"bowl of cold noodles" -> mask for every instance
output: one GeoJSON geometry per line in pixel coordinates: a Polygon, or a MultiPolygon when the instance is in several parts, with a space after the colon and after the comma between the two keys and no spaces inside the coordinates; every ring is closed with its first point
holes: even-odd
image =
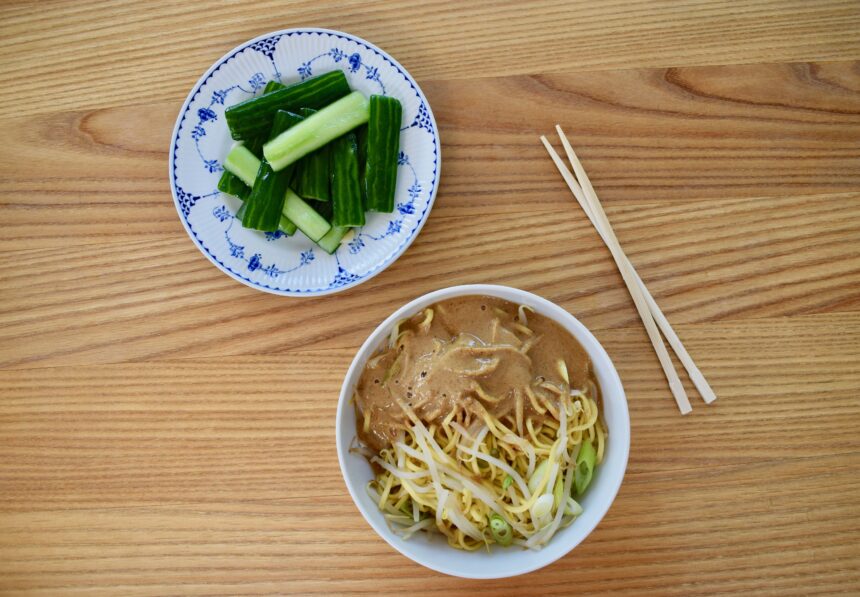
{"type": "Polygon", "coordinates": [[[497,578],[526,573],[549,564],[568,553],[591,532],[610,507],[623,479],[629,450],[629,416],[621,382],[609,357],[591,333],[564,309],[532,293],[503,286],[471,285],[448,288],[427,294],[398,309],[371,334],[354,359],[343,384],[337,414],[337,449],[345,483],[360,512],[381,537],[407,557],[438,572],[469,578],[497,578]]]}

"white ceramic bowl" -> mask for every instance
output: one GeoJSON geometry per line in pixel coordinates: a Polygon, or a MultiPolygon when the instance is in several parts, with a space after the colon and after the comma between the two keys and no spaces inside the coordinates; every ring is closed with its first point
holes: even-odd
{"type": "Polygon", "coordinates": [[[463,285],[435,291],[413,300],[396,311],[374,330],[358,351],[348,371],[341,390],[336,421],[337,450],[342,473],[348,489],[359,510],[376,532],[394,548],[417,563],[442,573],[461,577],[483,579],[508,577],[527,573],[545,566],[564,556],[588,536],[608,510],[620,487],[627,464],[630,441],[629,415],[625,396],[620,379],[608,355],[590,332],[575,318],[562,308],[534,294],[514,288],[494,285],[463,285]],[[364,457],[349,452],[349,447],[355,436],[356,423],[354,409],[349,401],[367,359],[385,342],[394,323],[438,301],[464,295],[488,295],[531,306],[537,312],[558,322],[578,340],[590,356],[602,394],[602,413],[608,428],[608,438],[604,461],[597,469],[592,483],[581,502],[584,512],[570,526],[559,531],[545,547],[539,551],[494,547],[490,553],[485,550],[466,552],[451,548],[442,537],[418,533],[406,541],[391,531],[381,513],[366,492],[366,485],[373,477],[372,470],[364,457]]]}

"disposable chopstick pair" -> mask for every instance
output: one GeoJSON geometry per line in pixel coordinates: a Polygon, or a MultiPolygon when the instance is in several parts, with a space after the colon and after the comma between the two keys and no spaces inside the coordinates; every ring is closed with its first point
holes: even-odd
{"type": "MultiPolygon", "coordinates": [[[[695,364],[660,308],[629,260],[618,245],[624,259],[632,272],[638,287],[644,298],[655,321],[672,348],[675,352],[704,401],[709,404],[715,400],[716,396],[701,372],[695,364]]],[[[611,226],[594,189],[579,159],[559,125],[555,126],[569,160],[582,184],[581,186],[588,204],[592,209],[592,213],[598,212],[617,245],[618,243],[611,226]]],[[[592,221],[594,217],[588,216],[592,221]]]]}
{"type": "Polygon", "coordinates": [[[675,370],[658,330],[662,332],[675,352],[705,402],[709,403],[716,399],[715,394],[694,362],[622,249],[585,171],[560,126],[555,125],[568,158],[576,174],[576,179],[543,135],[541,139],[559,171],[573,194],[611,253],[626,284],[663,369],[676,402],[683,415],[690,412],[691,406],[685,390],[675,370]]]}

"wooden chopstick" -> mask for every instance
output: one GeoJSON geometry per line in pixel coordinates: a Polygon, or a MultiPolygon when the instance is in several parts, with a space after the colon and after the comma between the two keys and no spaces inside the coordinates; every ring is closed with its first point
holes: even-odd
{"type": "Polygon", "coordinates": [[[635,279],[634,270],[624,254],[606,217],[599,205],[592,208],[579,185],[545,137],[541,135],[541,139],[559,171],[584,211],[591,216],[592,223],[604,239],[627,286],[669,384],[670,389],[681,413],[686,414],[692,410],[687,394],[675,370],[652,315],[635,279]]]}
{"type": "MultiPolygon", "coordinates": [[[[633,271],[639,287],[658,326],[681,362],[705,403],[711,403],[716,399],[716,395],[702,373],[696,365],[653,297],[625,254],[625,258],[633,271]]],[[[558,123],[556,129],[569,160],[575,172],[590,209],[593,213],[599,210],[608,225],[608,219],[587,174],[569,141],[558,123]]],[[[580,200],[580,204],[594,225],[595,220],[580,200]]],[[[595,224],[599,234],[603,237],[605,233],[595,224]]]]}

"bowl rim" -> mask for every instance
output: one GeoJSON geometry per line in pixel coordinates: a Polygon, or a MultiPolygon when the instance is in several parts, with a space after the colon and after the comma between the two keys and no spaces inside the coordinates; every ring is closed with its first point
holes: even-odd
{"type": "Polygon", "coordinates": [[[395,550],[420,565],[447,575],[473,579],[488,579],[505,578],[529,573],[549,565],[568,554],[593,531],[609,510],[619,491],[627,468],[630,445],[630,426],[629,411],[623,386],[617,371],[608,354],[590,331],[574,316],[558,305],[534,293],[509,286],[490,284],[468,284],[448,287],[426,293],[408,302],[396,310],[374,329],[357,351],[347,371],[342,384],[336,411],[335,438],[339,465],[344,482],[356,507],[373,530],[395,550]],[[548,555],[532,565],[513,567],[501,572],[485,572],[467,573],[452,570],[435,562],[421,559],[396,542],[397,537],[384,523],[380,524],[366,510],[356,492],[360,489],[353,486],[348,480],[346,458],[349,448],[342,440],[344,410],[349,407],[353,386],[351,381],[382,340],[388,336],[388,331],[394,323],[428,305],[444,299],[460,296],[479,295],[493,296],[509,300],[509,294],[518,295],[531,305],[539,305],[541,314],[552,319],[569,331],[572,327],[577,333],[573,334],[589,355],[597,370],[608,377],[611,384],[617,388],[617,406],[620,419],[613,428],[613,434],[623,439],[619,444],[613,444],[613,450],[621,451],[620,466],[612,469],[607,492],[609,498],[594,508],[595,514],[590,525],[580,527],[578,533],[563,547],[554,551],[541,550],[548,555]]]}
{"type": "Polygon", "coordinates": [[[267,32],[236,45],[211,64],[192,86],[180,108],[171,134],[168,158],[168,179],[173,200],[180,222],[195,247],[221,272],[246,286],[259,291],[275,295],[300,298],[325,296],[348,290],[367,282],[387,269],[403,255],[417,238],[429,218],[434,205],[441,179],[442,165],[441,135],[431,106],[419,84],[407,69],[390,54],[378,46],[357,35],[333,29],[318,27],[294,27],[267,32]],[[188,108],[202,86],[216,70],[236,54],[257,42],[278,35],[290,35],[312,33],[340,36],[360,44],[377,53],[399,70],[414,87],[425,108],[433,129],[433,135],[436,146],[436,160],[433,184],[423,216],[411,234],[394,253],[375,270],[356,280],[331,288],[304,290],[280,289],[258,284],[232,271],[204,246],[183,215],[176,187],[175,165],[175,154],[179,139],[178,134],[188,108]]]}

